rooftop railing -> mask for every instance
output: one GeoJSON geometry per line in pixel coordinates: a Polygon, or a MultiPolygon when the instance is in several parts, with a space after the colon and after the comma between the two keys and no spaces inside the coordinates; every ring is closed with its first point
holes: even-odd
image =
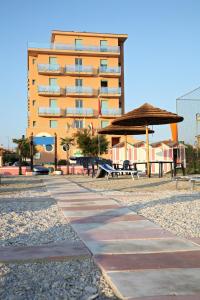
{"type": "Polygon", "coordinates": [[[121,88],[115,88],[101,87],[100,89],[100,93],[103,94],[105,94],[110,95],[115,94],[119,95],[117,94],[121,95],[121,88]]]}
{"type": "Polygon", "coordinates": [[[67,44],[51,43],[45,43],[29,42],[28,44],[28,48],[43,49],[48,49],[63,50],[80,51],[99,52],[103,52],[120,53],[120,47],[118,46],[102,46],[84,45],[67,44]]]}
{"type": "Polygon", "coordinates": [[[67,108],[66,110],[66,114],[69,115],[69,114],[72,115],[79,115],[81,116],[94,115],[94,110],[91,108],[67,108]]]}

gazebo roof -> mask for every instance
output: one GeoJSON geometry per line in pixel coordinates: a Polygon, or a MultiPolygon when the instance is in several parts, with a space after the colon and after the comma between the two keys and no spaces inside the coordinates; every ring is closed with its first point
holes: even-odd
{"type": "MultiPolygon", "coordinates": [[[[115,135],[141,135],[146,133],[145,128],[146,127],[140,126],[121,126],[112,124],[108,126],[99,130],[98,129],[98,133],[102,134],[115,135]]],[[[154,131],[149,129],[148,132],[150,133],[154,133],[154,131]]]]}
{"type": "Polygon", "coordinates": [[[136,126],[159,125],[164,124],[175,123],[183,121],[183,117],[180,116],[174,113],[169,112],[165,110],[155,107],[147,103],[144,104],[138,108],[131,111],[116,119],[112,122],[113,125],[130,126],[136,126]]]}

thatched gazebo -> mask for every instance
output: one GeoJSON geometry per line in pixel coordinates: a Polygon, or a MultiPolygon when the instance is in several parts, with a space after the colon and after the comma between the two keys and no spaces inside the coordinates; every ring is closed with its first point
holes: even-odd
{"type": "Polygon", "coordinates": [[[169,112],[165,110],[155,107],[147,103],[144,104],[138,108],[131,111],[116,119],[112,122],[113,125],[128,126],[145,126],[146,128],[146,143],[147,147],[146,154],[147,166],[147,170],[148,176],[150,175],[149,158],[149,140],[148,135],[149,131],[148,126],[151,125],[158,125],[176,123],[183,121],[183,117],[180,116],[174,113],[169,112]]]}

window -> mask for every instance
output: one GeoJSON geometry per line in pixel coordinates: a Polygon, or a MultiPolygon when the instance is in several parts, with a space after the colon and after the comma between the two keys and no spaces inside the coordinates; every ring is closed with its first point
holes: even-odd
{"type": "Polygon", "coordinates": [[[57,58],[55,57],[49,57],[49,64],[57,64],[57,58]]]}
{"type": "Polygon", "coordinates": [[[80,58],[75,58],[75,65],[80,66],[82,66],[82,59],[80,58]]]}
{"type": "Polygon", "coordinates": [[[36,100],[32,100],[32,105],[35,106],[36,102],[36,100]]]}
{"type": "Polygon", "coordinates": [[[82,87],[83,80],[81,79],[76,79],[75,82],[76,87],[82,87]]]}
{"type": "Polygon", "coordinates": [[[101,87],[108,87],[108,81],[106,80],[101,80],[101,87]]]}
{"type": "Polygon", "coordinates": [[[32,60],[32,64],[34,65],[36,61],[36,59],[34,57],[32,60]]]}
{"type": "Polygon", "coordinates": [[[101,121],[101,128],[103,128],[109,125],[109,121],[101,121]]]}
{"type": "Polygon", "coordinates": [[[36,121],[33,121],[33,127],[36,127],[36,121]]]}
{"type": "Polygon", "coordinates": [[[51,144],[47,144],[45,147],[45,149],[47,152],[51,152],[53,150],[53,146],[51,144]]]}
{"type": "Polygon", "coordinates": [[[106,100],[101,100],[101,109],[103,110],[107,110],[108,108],[108,101],[106,100]]]}
{"type": "Polygon", "coordinates": [[[100,66],[104,68],[107,68],[108,64],[108,60],[106,59],[101,59],[100,62],[100,66]]]}
{"type": "Polygon", "coordinates": [[[32,85],[35,85],[35,79],[32,80],[32,85]]]}
{"type": "Polygon", "coordinates": [[[108,44],[107,40],[100,40],[100,47],[101,51],[107,51],[107,48],[108,44]]]}
{"type": "Polygon", "coordinates": [[[81,50],[82,48],[82,39],[75,39],[75,47],[77,50],[81,50]]]}
{"type": "Polygon", "coordinates": [[[57,128],[57,121],[55,120],[50,120],[50,128],[57,128]]]}
{"type": "Polygon", "coordinates": [[[75,102],[75,107],[78,108],[82,108],[83,106],[83,100],[79,99],[76,99],[75,102]]]}
{"type": "Polygon", "coordinates": [[[57,79],[55,78],[49,78],[49,85],[52,86],[57,86],[57,79]]]}
{"type": "Polygon", "coordinates": [[[75,120],[74,123],[74,127],[78,129],[79,128],[83,128],[83,120],[75,120]]]}
{"type": "Polygon", "coordinates": [[[57,106],[57,100],[55,99],[50,99],[49,102],[49,106],[53,108],[56,108],[57,106]]]}

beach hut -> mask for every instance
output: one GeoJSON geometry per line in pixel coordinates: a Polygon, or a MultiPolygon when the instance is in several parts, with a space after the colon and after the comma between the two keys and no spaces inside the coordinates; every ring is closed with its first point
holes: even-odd
{"type": "MultiPolygon", "coordinates": [[[[157,162],[166,161],[176,161],[178,167],[181,163],[185,169],[186,165],[186,159],[185,150],[186,146],[184,144],[176,142],[169,140],[162,141],[156,142],[149,145],[149,156],[151,164],[151,174],[159,174],[159,166],[157,162]]],[[[139,141],[132,144],[127,142],[127,159],[131,161],[131,163],[139,163],[146,162],[146,143],[143,141],[139,141]]],[[[124,143],[119,143],[112,148],[112,157],[113,163],[122,163],[124,159],[124,143]]],[[[170,172],[171,168],[170,162],[163,164],[163,172],[165,173],[170,172]]],[[[140,164],[137,168],[145,172],[145,164],[140,164]]]]}

